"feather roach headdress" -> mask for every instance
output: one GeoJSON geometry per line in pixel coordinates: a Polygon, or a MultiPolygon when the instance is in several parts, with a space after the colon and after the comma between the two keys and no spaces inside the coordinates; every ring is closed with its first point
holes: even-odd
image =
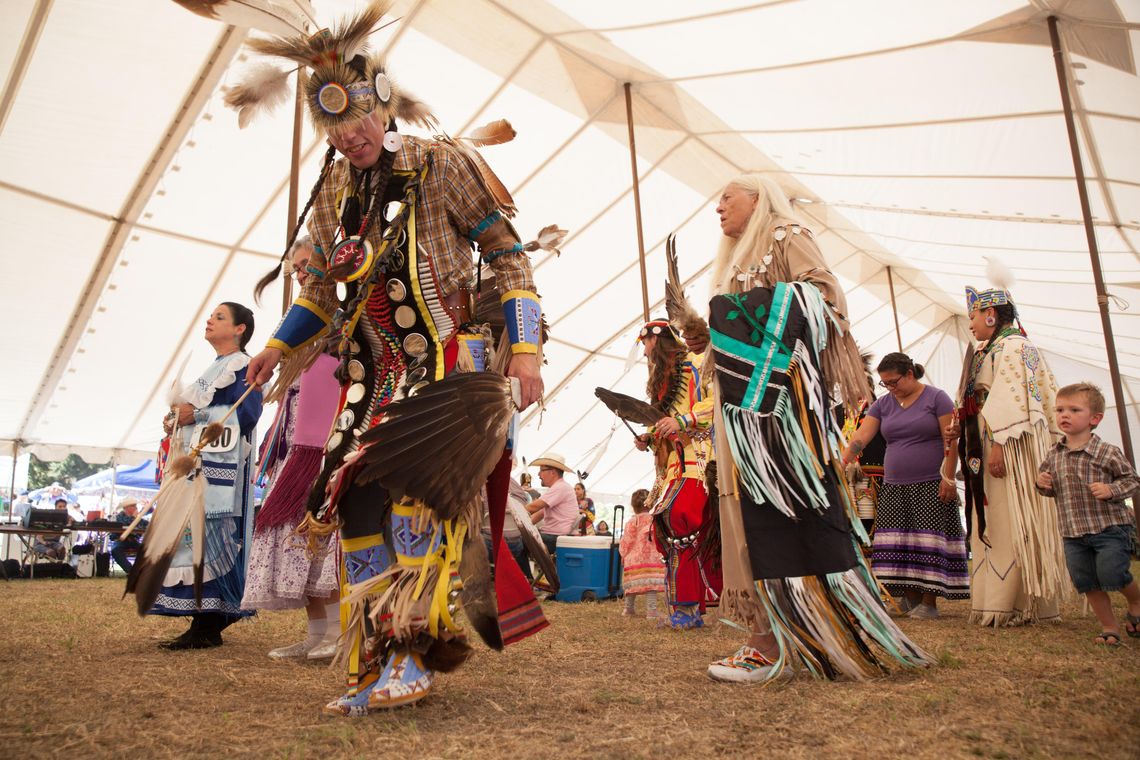
{"type": "MultiPolygon", "coordinates": [[[[433,130],[437,120],[426,105],[397,86],[390,77],[382,56],[369,53],[367,46],[369,37],[392,4],[391,0],[373,0],[356,16],[345,19],[332,30],[324,29],[311,36],[281,37],[270,39],[253,39],[247,44],[252,50],[263,55],[294,61],[310,70],[304,91],[307,109],[316,127],[326,131],[349,127],[366,118],[375,118],[385,127],[397,119],[433,130]]],[[[281,69],[266,63],[252,69],[244,81],[226,90],[225,103],[239,112],[239,125],[245,127],[258,112],[270,110],[288,96],[288,76],[297,69],[281,69]]]]}

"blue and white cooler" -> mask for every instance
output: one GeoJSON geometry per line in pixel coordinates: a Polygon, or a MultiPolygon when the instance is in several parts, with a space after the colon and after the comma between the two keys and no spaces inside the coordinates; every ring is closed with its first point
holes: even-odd
{"type": "Polygon", "coordinates": [[[622,585],[622,566],[617,544],[611,536],[562,536],[557,539],[556,557],[559,585],[555,600],[565,602],[591,601],[619,595],[622,585]]]}

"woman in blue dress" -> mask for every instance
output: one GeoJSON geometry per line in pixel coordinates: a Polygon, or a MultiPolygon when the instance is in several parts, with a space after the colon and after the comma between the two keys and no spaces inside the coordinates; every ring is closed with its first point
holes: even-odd
{"type": "MultiPolygon", "coordinates": [[[[193,565],[189,530],[175,555],[150,614],[192,617],[190,628],[180,636],[159,646],[168,649],[197,649],[222,645],[221,631],[244,614],[240,607],[244,590],[247,553],[253,525],[252,462],[255,429],[262,410],[262,393],[254,390],[225,423],[225,429],[219,440],[201,452],[202,472],[206,477],[205,500],[206,528],[203,582],[200,601],[195,601],[193,565]]],[[[184,389],[164,424],[169,433],[176,419],[178,430],[172,444],[172,457],[188,449],[206,425],[221,419],[246,390],[245,376],[250,357],[244,350],[255,328],[252,311],[239,303],[225,302],[216,307],[207,320],[205,336],[218,355],[198,379],[184,389]]]]}

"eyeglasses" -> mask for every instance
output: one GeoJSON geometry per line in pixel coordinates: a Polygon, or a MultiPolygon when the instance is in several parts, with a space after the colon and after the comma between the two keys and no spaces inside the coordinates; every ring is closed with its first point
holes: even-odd
{"type": "Polygon", "coordinates": [[[887,381],[882,380],[877,384],[881,387],[890,390],[896,388],[899,382],[904,378],[900,377],[893,380],[887,381]]]}

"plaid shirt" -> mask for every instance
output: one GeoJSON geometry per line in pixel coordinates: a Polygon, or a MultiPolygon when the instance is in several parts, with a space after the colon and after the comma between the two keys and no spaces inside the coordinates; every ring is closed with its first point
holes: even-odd
{"type": "Polygon", "coordinates": [[[1061,533],[1065,537],[1077,537],[1098,533],[1113,525],[1130,525],[1134,520],[1133,510],[1123,501],[1140,487],[1140,480],[1120,450],[1115,446],[1104,442],[1095,433],[1084,446],[1070,451],[1063,440],[1051,449],[1040,467],[1040,471],[1051,473],[1054,487],[1048,490],[1037,486],[1038,493],[1056,498],[1061,533]],[[1113,495],[1112,500],[1100,500],[1092,495],[1088,485],[1098,482],[1109,484],[1113,495]]]}
{"type": "MultiPolygon", "coordinates": [[[[475,282],[473,244],[487,238],[502,239],[504,232],[517,242],[517,235],[505,219],[486,224],[495,217],[497,206],[473,162],[451,145],[404,135],[402,146],[394,162],[394,172],[412,173],[421,166],[432,146],[432,165],[422,184],[416,208],[416,243],[430,260],[439,285],[441,297],[454,293],[461,287],[473,287],[475,282]]],[[[309,229],[313,240],[327,257],[345,234],[340,232],[339,210],[345,194],[355,187],[356,173],[347,159],[342,157],[335,162],[313,206],[309,229]]],[[[513,290],[535,291],[531,262],[525,252],[501,255],[487,264],[496,274],[495,281],[501,295],[513,290]]],[[[336,309],[335,282],[309,278],[300,297],[319,305],[330,314],[336,309]]],[[[377,250],[382,236],[379,224],[372,224],[368,239],[377,250]]],[[[384,212],[379,206],[374,213],[384,212]]],[[[346,232],[353,236],[357,229],[346,232]]]]}

